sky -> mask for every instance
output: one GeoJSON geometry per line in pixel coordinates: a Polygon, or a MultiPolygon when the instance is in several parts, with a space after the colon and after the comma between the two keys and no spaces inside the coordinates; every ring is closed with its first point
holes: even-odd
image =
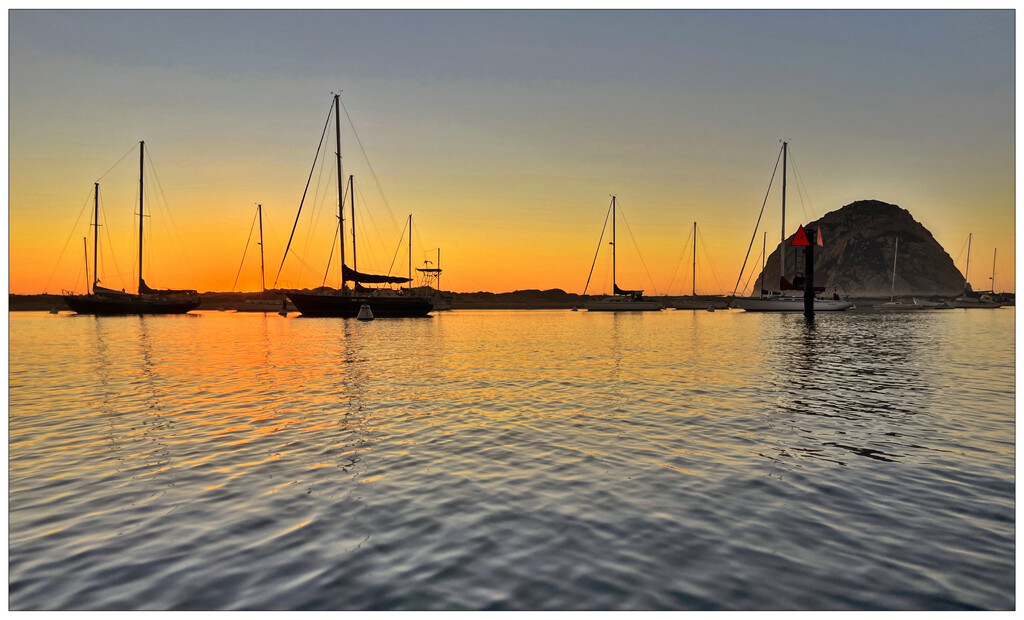
{"type": "MultiPolygon", "coordinates": [[[[86,253],[91,266],[93,183],[100,181],[100,277],[104,285],[132,290],[136,276],[138,143],[144,140],[155,176],[147,181],[145,280],[151,287],[258,291],[261,285],[253,216],[262,204],[267,286],[303,288],[338,282],[335,242],[337,183],[331,158],[316,167],[301,218],[295,221],[335,91],[342,93],[342,170],[355,178],[359,270],[405,274],[410,260],[404,228],[413,215],[412,266],[440,259],[442,289],[462,292],[557,288],[577,294],[611,292],[609,230],[601,237],[612,194],[618,198],[617,278],[619,286],[655,294],[732,293],[739,275],[783,140],[790,144],[786,231],[857,200],[875,199],[903,206],[934,235],[963,272],[971,234],[970,280],[976,289],[988,289],[995,254],[997,291],[1015,291],[1015,16],[1012,10],[947,11],[681,10],[182,10],[11,10],[9,17],[9,293],[85,292],[86,253]],[[693,222],[698,226],[697,283],[690,283],[693,222]],[[281,263],[294,224],[292,251],[281,263]]],[[[773,188],[757,238],[778,244],[781,198],[773,188]]],[[[759,242],[747,264],[758,267],[759,242]]]]}

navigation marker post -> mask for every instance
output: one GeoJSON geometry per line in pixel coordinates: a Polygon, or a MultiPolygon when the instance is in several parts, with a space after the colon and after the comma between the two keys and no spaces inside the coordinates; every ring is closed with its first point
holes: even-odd
{"type": "Polygon", "coordinates": [[[804,304],[804,314],[807,321],[812,321],[814,317],[814,245],[823,245],[820,229],[805,229],[800,225],[790,245],[796,247],[801,246],[805,248],[804,304]],[[810,242],[811,237],[815,239],[814,243],[810,242]]]}

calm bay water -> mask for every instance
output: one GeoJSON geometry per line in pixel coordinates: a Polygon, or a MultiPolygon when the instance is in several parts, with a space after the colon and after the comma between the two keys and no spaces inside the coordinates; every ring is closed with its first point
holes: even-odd
{"type": "Polygon", "coordinates": [[[9,604],[11,609],[1006,609],[1015,608],[1014,309],[893,314],[821,314],[810,328],[801,316],[689,311],[625,314],[554,311],[452,311],[421,320],[341,320],[208,312],[188,316],[101,318],[41,313],[9,314],[9,604]]]}

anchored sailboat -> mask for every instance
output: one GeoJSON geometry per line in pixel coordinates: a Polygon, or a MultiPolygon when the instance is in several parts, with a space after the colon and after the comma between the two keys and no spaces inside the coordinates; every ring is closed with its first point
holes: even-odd
{"type": "Polygon", "coordinates": [[[720,296],[698,296],[695,291],[696,271],[697,253],[696,249],[697,243],[697,222],[693,222],[693,250],[691,295],[675,298],[671,303],[672,307],[676,309],[700,309],[704,310],[723,309],[728,306],[728,301],[724,298],[720,296]]]}
{"type": "MultiPolygon", "coordinates": [[[[783,166],[781,211],[782,211],[782,234],[780,246],[780,292],[767,292],[761,290],[758,297],[740,298],[734,301],[735,306],[750,312],[803,312],[805,302],[803,296],[784,295],[782,291],[788,283],[785,277],[785,257],[786,245],[785,224],[786,202],[786,164],[788,152],[788,142],[783,142],[781,158],[783,166]]],[[[847,310],[853,306],[852,302],[836,299],[815,298],[813,303],[815,312],[836,311],[842,311],[847,310]]],[[[762,270],[762,280],[764,275],[762,270]]]]}
{"type": "MultiPolygon", "coordinates": [[[[663,306],[659,301],[645,300],[642,297],[643,290],[624,290],[617,287],[616,272],[616,197],[612,196],[611,208],[612,230],[612,269],[613,295],[602,298],[604,299],[590,301],[585,304],[585,308],[589,311],[645,311],[662,310],[663,306]]],[[[584,294],[587,288],[585,285],[584,294]]]]}
{"type": "MultiPolygon", "coordinates": [[[[273,312],[287,310],[287,300],[283,297],[268,296],[265,284],[265,271],[262,204],[257,204],[257,215],[259,234],[260,262],[261,288],[261,297],[257,298],[247,299],[235,306],[237,312],[273,312]]],[[[239,276],[245,260],[245,251],[243,251],[242,263],[239,268],[239,276]]],[[[235,285],[237,285],[238,275],[236,275],[235,285]]],[[[248,247],[248,239],[246,247],[248,247]]]]}
{"type": "Polygon", "coordinates": [[[138,293],[134,294],[99,286],[98,253],[98,208],[99,182],[95,183],[94,218],[94,248],[92,294],[78,295],[68,293],[63,296],[66,304],[78,314],[109,315],[152,314],[183,314],[198,307],[202,301],[196,290],[172,289],[161,290],[150,288],[145,282],[143,276],[144,202],[144,164],[145,150],[144,141],[140,141],[139,202],[138,263],[138,293]]]}
{"type": "Polygon", "coordinates": [[[894,252],[893,267],[893,272],[891,282],[890,301],[880,304],[875,304],[873,307],[878,310],[897,311],[922,310],[934,307],[933,305],[919,303],[915,298],[910,302],[896,301],[894,295],[894,291],[899,243],[899,237],[896,237],[894,252]]]}
{"type": "Polygon", "coordinates": [[[882,311],[921,311],[921,309],[950,309],[956,306],[948,301],[929,301],[911,296],[910,301],[896,300],[896,259],[899,254],[899,236],[896,239],[896,246],[893,252],[893,274],[892,283],[889,287],[889,301],[882,303],[876,303],[873,307],[882,311]]]}
{"type": "MultiPolygon", "coordinates": [[[[349,268],[345,263],[344,204],[343,179],[341,166],[340,111],[339,95],[335,94],[333,102],[336,144],[339,230],[341,266],[341,290],[332,289],[309,292],[292,291],[286,295],[303,316],[357,318],[362,305],[369,305],[373,318],[404,317],[426,317],[433,309],[432,303],[424,297],[412,293],[410,289],[396,291],[389,289],[367,289],[362,284],[405,284],[411,282],[411,260],[409,277],[402,277],[361,273],[357,271],[353,247],[353,267],[349,268]],[[348,288],[345,282],[353,282],[354,290],[348,288]]],[[[350,194],[354,211],[354,195],[350,188],[350,194]]],[[[355,237],[355,227],[353,222],[353,246],[355,237]]],[[[292,239],[284,252],[286,257],[292,239]]]]}

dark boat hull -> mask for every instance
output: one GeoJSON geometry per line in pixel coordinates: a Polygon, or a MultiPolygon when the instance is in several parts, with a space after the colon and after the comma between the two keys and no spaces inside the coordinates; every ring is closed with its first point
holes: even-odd
{"type": "Polygon", "coordinates": [[[304,317],[327,317],[356,318],[362,305],[369,305],[374,318],[393,318],[426,317],[433,309],[433,304],[425,298],[412,296],[404,297],[384,297],[368,295],[326,295],[299,293],[288,294],[289,299],[304,317]]]}
{"type": "Polygon", "coordinates": [[[174,314],[183,314],[200,307],[200,298],[191,298],[179,300],[162,298],[148,299],[144,297],[130,296],[123,298],[114,298],[95,295],[64,295],[64,301],[72,310],[79,314],[108,315],[174,314]]]}

